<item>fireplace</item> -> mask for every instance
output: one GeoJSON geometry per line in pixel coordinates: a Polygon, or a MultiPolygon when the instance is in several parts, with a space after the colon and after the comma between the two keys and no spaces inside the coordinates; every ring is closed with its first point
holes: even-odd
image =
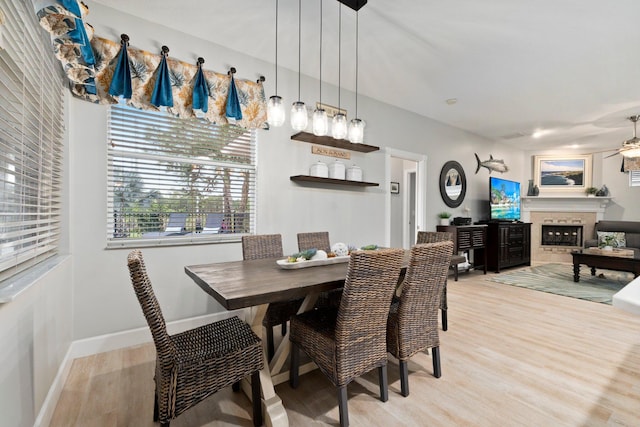
{"type": "Polygon", "coordinates": [[[610,197],[595,197],[573,196],[564,197],[557,196],[522,197],[522,221],[531,223],[531,264],[550,262],[565,262],[569,263],[572,261],[571,252],[582,247],[585,239],[589,239],[593,235],[595,223],[604,218],[605,210],[611,199],[610,197]]]}
{"type": "Polygon", "coordinates": [[[583,240],[582,236],[583,226],[581,225],[542,224],[541,237],[541,246],[558,246],[581,247],[583,240]]]}

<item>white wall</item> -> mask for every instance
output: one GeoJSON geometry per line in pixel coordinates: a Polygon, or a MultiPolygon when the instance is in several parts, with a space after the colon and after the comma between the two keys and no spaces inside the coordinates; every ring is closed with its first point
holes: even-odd
{"type": "Polygon", "coordinates": [[[0,426],[13,427],[32,426],[69,347],[72,340],[72,261],[70,257],[47,263],[54,264],[59,261],[53,269],[44,274],[29,288],[18,296],[16,300],[0,305],[0,426]]]}

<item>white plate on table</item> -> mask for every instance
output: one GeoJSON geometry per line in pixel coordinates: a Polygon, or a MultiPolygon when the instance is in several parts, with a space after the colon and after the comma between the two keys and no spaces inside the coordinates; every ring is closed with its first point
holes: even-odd
{"type": "Polygon", "coordinates": [[[311,267],[325,265],[349,262],[350,256],[346,256],[341,256],[323,259],[311,260],[299,261],[292,263],[286,259],[278,260],[276,261],[280,268],[287,269],[295,269],[311,267]]]}

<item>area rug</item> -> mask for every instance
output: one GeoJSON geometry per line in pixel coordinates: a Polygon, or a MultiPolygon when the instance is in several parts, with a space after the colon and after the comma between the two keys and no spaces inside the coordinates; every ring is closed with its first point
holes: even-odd
{"type": "Polygon", "coordinates": [[[580,279],[577,283],[573,281],[573,266],[569,264],[557,264],[553,263],[524,268],[511,272],[503,272],[492,276],[486,279],[499,283],[516,286],[586,300],[607,304],[611,305],[613,295],[634,279],[633,273],[631,273],[600,269],[596,270],[596,276],[591,276],[590,268],[581,265],[580,279]]]}

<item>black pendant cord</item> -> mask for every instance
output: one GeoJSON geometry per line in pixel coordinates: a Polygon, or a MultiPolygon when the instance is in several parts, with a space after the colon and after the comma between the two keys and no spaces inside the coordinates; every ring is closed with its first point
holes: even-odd
{"type": "Polygon", "coordinates": [[[320,64],[319,65],[319,82],[320,80],[319,89],[319,96],[320,110],[322,107],[322,89],[321,91],[322,83],[322,41],[323,19],[323,0],[320,0],[320,39],[319,60],[320,64]]]}
{"type": "Polygon", "coordinates": [[[301,0],[299,0],[299,5],[298,28],[298,102],[300,102],[301,83],[301,0]]]}
{"type": "Polygon", "coordinates": [[[275,25],[275,43],[276,41],[275,50],[275,94],[277,97],[278,93],[278,6],[279,0],[276,0],[276,4],[275,25]]]}
{"type": "Polygon", "coordinates": [[[339,67],[338,78],[339,76],[338,83],[339,81],[338,89],[339,87],[338,94],[338,113],[340,112],[341,100],[341,89],[340,91],[341,85],[341,11],[342,5],[340,2],[339,7],[339,51],[338,49],[339,55],[339,67]]]}
{"type": "Polygon", "coordinates": [[[356,81],[355,88],[356,92],[355,107],[355,117],[357,120],[358,116],[358,59],[359,37],[359,27],[358,29],[359,21],[359,14],[360,13],[356,12],[356,81]]]}

